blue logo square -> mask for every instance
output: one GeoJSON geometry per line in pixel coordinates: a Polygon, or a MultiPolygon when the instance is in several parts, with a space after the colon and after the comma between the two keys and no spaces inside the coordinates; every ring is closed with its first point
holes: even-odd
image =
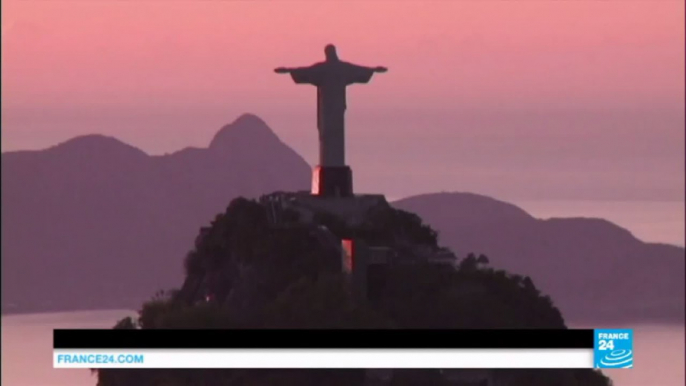
{"type": "Polygon", "coordinates": [[[594,332],[594,368],[633,368],[633,329],[596,329],[594,332]]]}

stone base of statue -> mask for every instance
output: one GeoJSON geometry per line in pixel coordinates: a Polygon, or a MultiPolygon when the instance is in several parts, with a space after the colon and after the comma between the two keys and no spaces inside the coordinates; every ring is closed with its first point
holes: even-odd
{"type": "Polygon", "coordinates": [[[327,197],[348,197],[353,196],[352,177],[352,171],[350,167],[346,166],[316,166],[313,171],[312,188],[312,195],[327,197]]]}

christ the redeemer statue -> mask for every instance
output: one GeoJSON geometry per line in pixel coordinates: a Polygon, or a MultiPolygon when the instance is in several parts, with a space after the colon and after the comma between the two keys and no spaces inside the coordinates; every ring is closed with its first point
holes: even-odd
{"type": "Polygon", "coordinates": [[[383,67],[367,67],[353,64],[339,60],[336,49],[333,45],[326,45],[325,50],[326,60],[307,67],[289,68],[276,68],[275,73],[289,73],[296,84],[309,84],[317,87],[317,126],[319,133],[319,166],[315,171],[315,179],[313,183],[313,193],[328,196],[347,196],[352,194],[352,177],[350,169],[345,165],[345,135],[344,118],[346,107],[346,86],[357,83],[364,84],[369,82],[374,73],[388,71],[383,67]]]}

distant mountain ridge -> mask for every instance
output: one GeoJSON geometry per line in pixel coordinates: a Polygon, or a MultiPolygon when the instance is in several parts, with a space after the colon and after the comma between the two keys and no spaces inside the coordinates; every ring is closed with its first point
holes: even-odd
{"type": "Polygon", "coordinates": [[[637,319],[646,321],[661,320],[684,320],[684,291],[685,249],[677,246],[642,242],[625,229],[603,219],[587,218],[556,218],[545,220],[537,219],[514,205],[483,196],[467,193],[439,193],[412,197],[394,202],[394,206],[416,213],[438,230],[441,242],[461,256],[471,252],[486,254],[492,265],[517,273],[531,276],[540,289],[550,295],[565,316],[582,321],[637,319]]]}
{"type": "Polygon", "coordinates": [[[138,149],[113,138],[97,135],[78,137],[41,151],[23,151],[2,153],[2,219],[3,311],[32,311],[121,307],[130,307],[149,297],[151,293],[179,282],[182,277],[182,259],[191,246],[200,226],[205,224],[237,196],[257,197],[263,193],[276,190],[308,190],[311,167],[296,153],[282,142],[258,116],[246,114],[220,129],[208,148],[187,148],[169,155],[150,156],[138,149]],[[160,272],[151,278],[149,272],[160,272]]]}
{"type": "MultiPolygon", "coordinates": [[[[274,191],[308,190],[312,170],[303,158],[282,142],[261,118],[247,113],[219,130],[207,148],[187,148],[165,156],[152,156],[114,138],[98,135],[78,137],[44,150],[2,153],[2,290],[2,312],[18,312],[135,307],[158,290],[174,287],[182,280],[182,263],[201,226],[208,224],[236,196],[254,197],[274,191]]],[[[483,196],[466,193],[441,193],[411,197],[393,203],[396,207],[416,213],[440,233],[440,241],[462,256],[470,252],[486,254],[496,267],[531,276],[538,287],[550,295],[568,319],[637,319],[645,314],[648,319],[684,320],[684,249],[674,246],[644,243],[613,223],[597,219],[564,219],[538,220],[514,205],[483,196]]]]}

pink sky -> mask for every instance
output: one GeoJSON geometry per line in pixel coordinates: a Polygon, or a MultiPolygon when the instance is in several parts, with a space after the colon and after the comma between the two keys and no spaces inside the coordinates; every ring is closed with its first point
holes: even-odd
{"type": "MultiPolygon", "coordinates": [[[[598,157],[609,173],[623,163],[605,159],[608,146],[618,147],[617,157],[652,157],[646,162],[661,170],[659,181],[683,181],[683,166],[669,166],[683,157],[684,65],[684,2],[667,0],[569,1],[294,1],[124,1],[2,0],[2,150],[42,148],[88,132],[112,135],[152,153],[170,152],[188,146],[205,146],[219,127],[246,111],[262,116],[284,140],[311,161],[315,162],[314,89],[293,85],[287,77],[274,75],[272,69],[277,66],[306,65],[322,59],[324,44],[335,43],[342,59],[365,65],[387,65],[389,72],[375,77],[369,85],[352,87],[349,93],[349,159],[376,171],[361,177],[370,187],[385,169],[387,179],[393,172],[384,165],[395,161],[389,153],[383,163],[370,156],[370,144],[391,138],[411,154],[403,158],[445,165],[465,162],[427,149],[454,140],[456,148],[466,143],[503,155],[495,146],[505,147],[507,155],[530,169],[552,154],[536,153],[536,147],[567,147],[570,154],[598,157]],[[594,143],[598,137],[606,139],[605,147],[594,143]],[[576,121],[562,121],[570,113],[576,121]]],[[[481,170],[481,178],[491,178],[495,166],[475,159],[474,170],[481,170]]]]}

